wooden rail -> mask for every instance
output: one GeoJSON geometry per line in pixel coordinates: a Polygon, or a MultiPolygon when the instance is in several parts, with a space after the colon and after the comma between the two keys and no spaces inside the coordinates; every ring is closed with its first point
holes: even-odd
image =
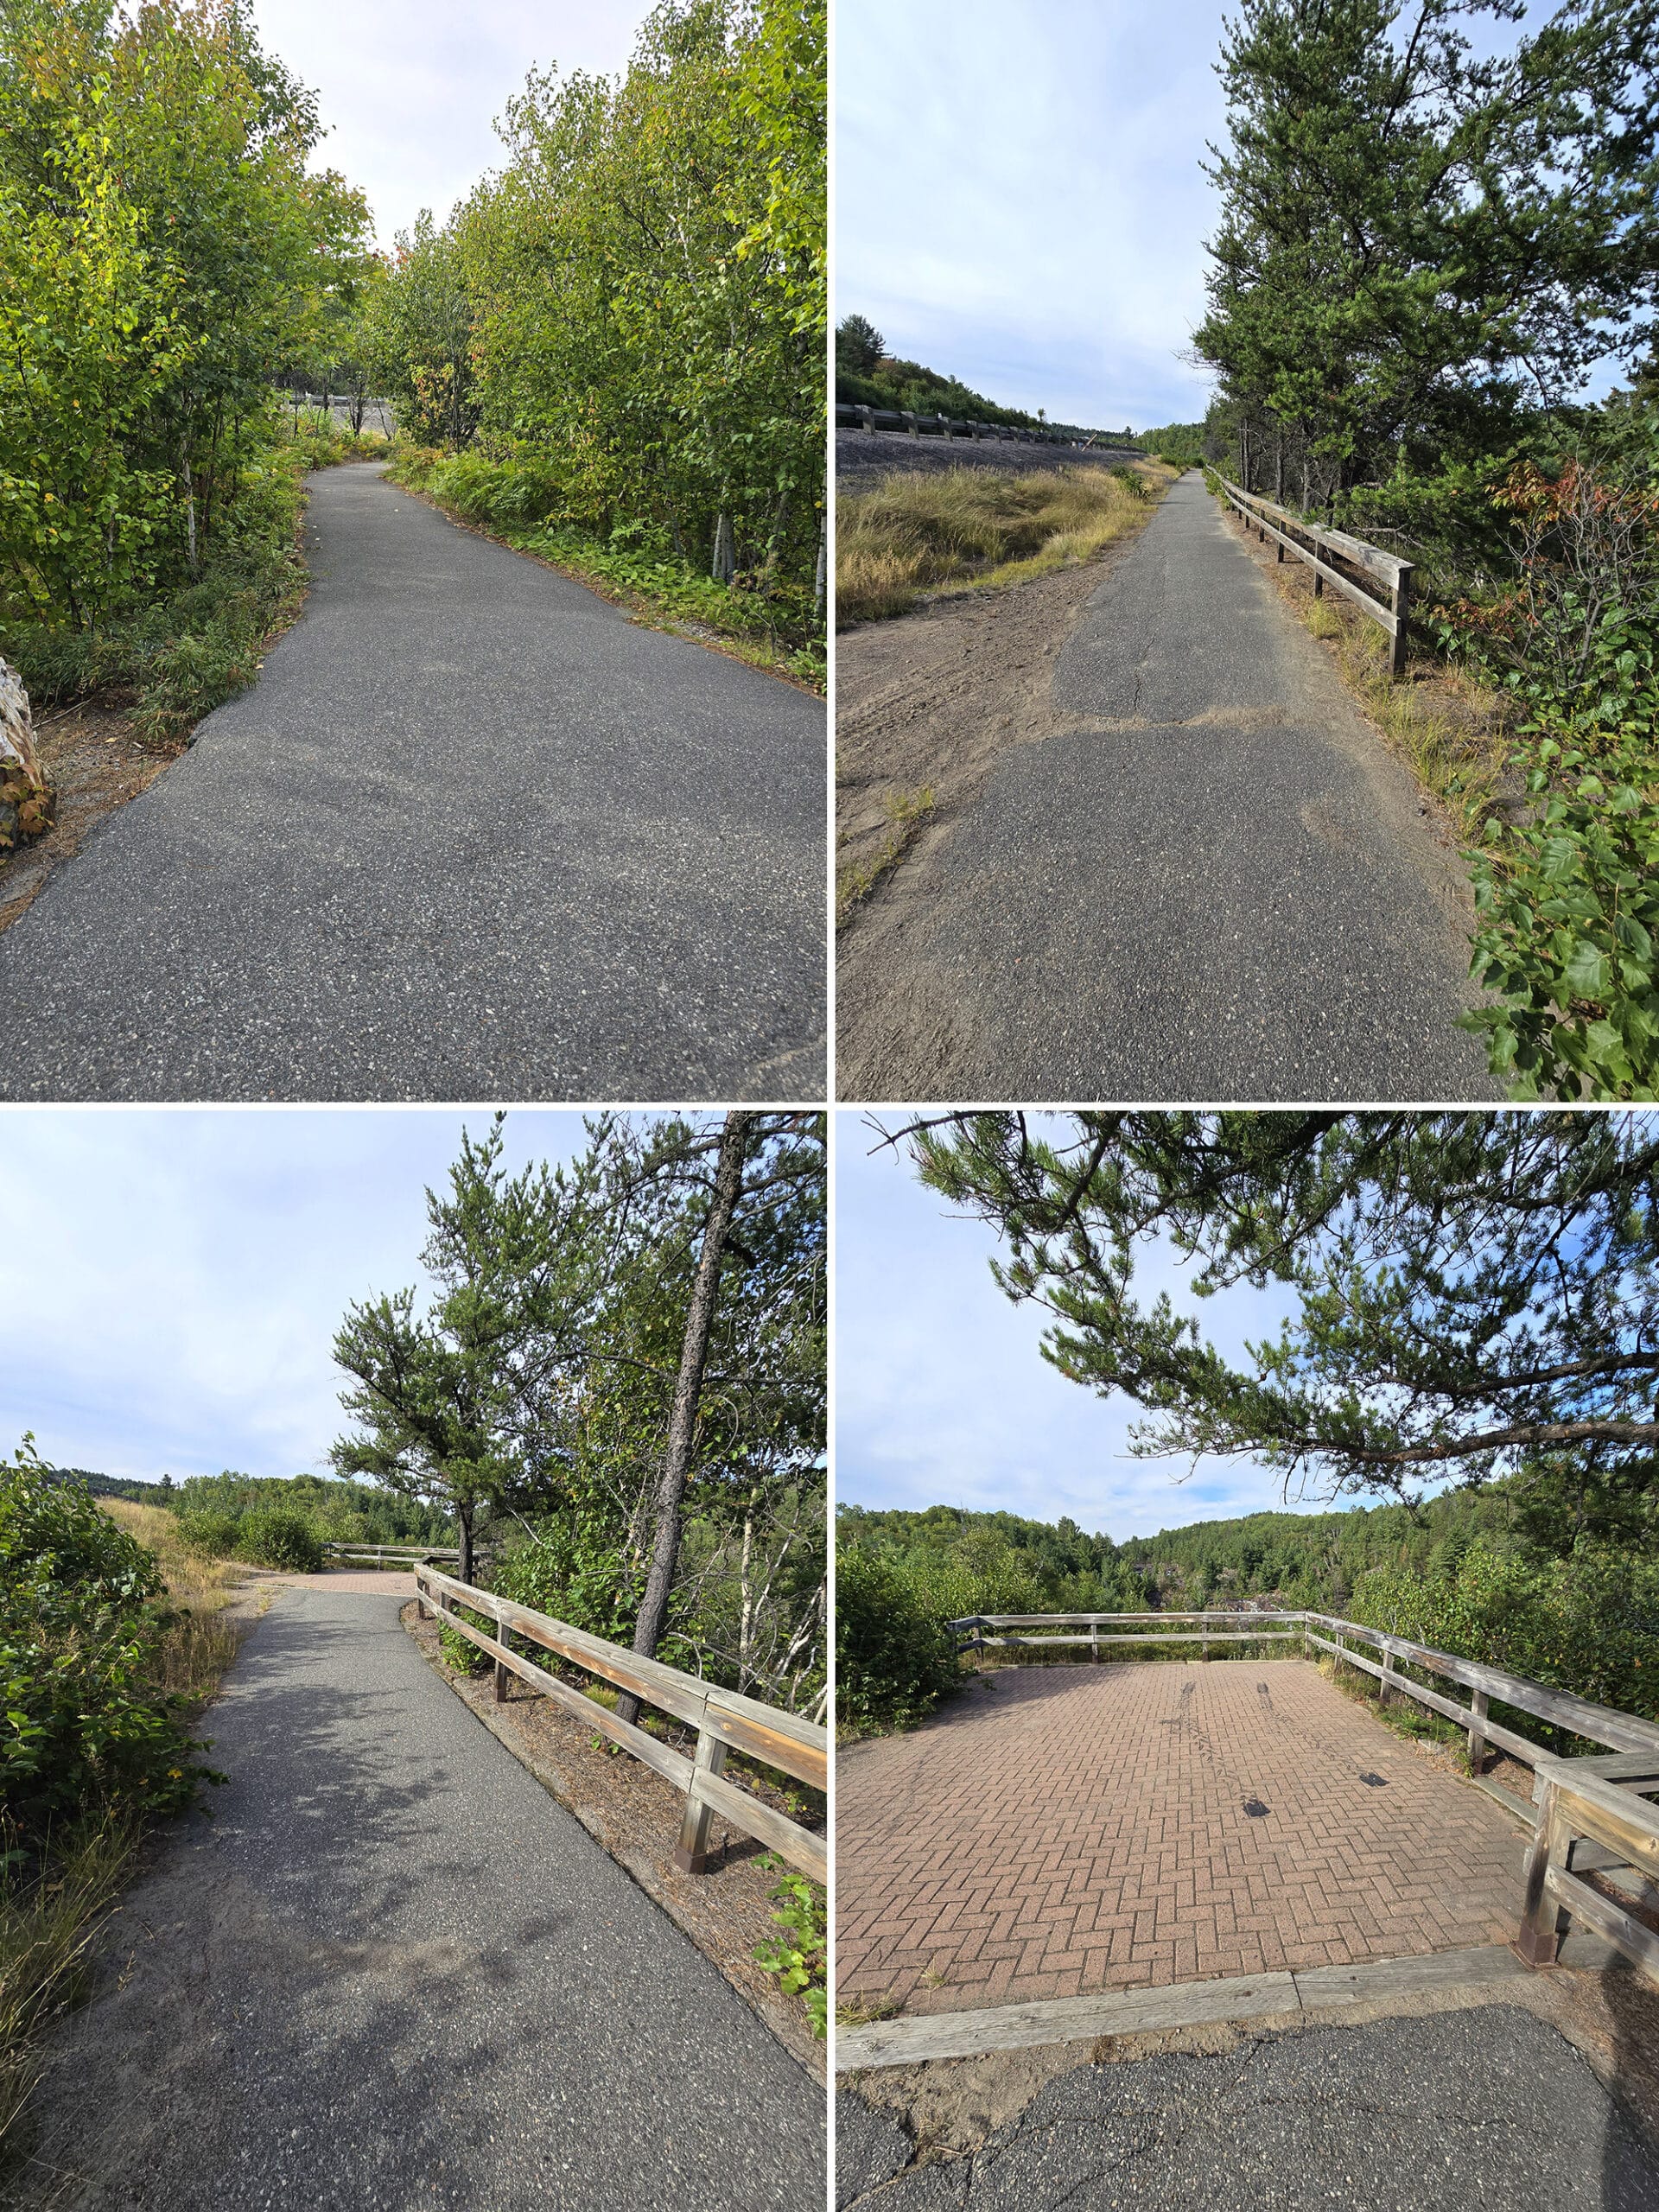
{"type": "Polygon", "coordinates": [[[1575,1916],[1659,1982],[1659,1936],[1582,1878],[1592,1872],[1633,1877],[1641,1897],[1659,1901],[1659,1811],[1637,1792],[1659,1789],[1659,1724],[1363,1624],[1314,1611],[1277,1610],[1254,1612],[968,1616],[950,1623],[954,1630],[975,1632],[958,1653],[1001,1646],[1040,1647],[1180,1642],[1287,1641],[1321,1649],[1380,1681],[1384,1700],[1400,1694],[1465,1728],[1471,1769],[1477,1777],[1489,1743],[1535,1769],[1534,1832],[1527,1861],[1525,1904],[1516,1949],[1530,1967],[1553,1964],[1568,1915],[1575,1916]],[[1493,1700],[1608,1748],[1597,1755],[1563,1759],[1490,1715],[1493,1700]],[[1411,1678],[1408,1666],[1469,1690],[1468,1705],[1411,1678]],[[1088,1634],[985,1635],[985,1630],[1086,1624],[1088,1634]],[[1197,1623],[1198,1626],[1099,1635],[1102,1623],[1197,1623]]]}
{"type": "Polygon", "coordinates": [[[828,1879],[827,1840],[768,1806],[724,1777],[727,1753],[734,1749],[824,1792],[828,1786],[828,1731],[777,1707],[714,1685],[424,1565],[415,1574],[423,1605],[494,1659],[496,1700],[505,1698],[507,1675],[515,1675],[569,1710],[685,1793],[687,1803],[674,1859],[685,1872],[706,1872],[710,1821],[716,1812],[731,1826],[760,1840],[793,1866],[822,1882],[828,1879]],[[512,1648],[515,1635],[534,1643],[696,1729],[695,1755],[691,1758],[614,1713],[512,1648]],[[463,1607],[495,1623],[493,1637],[461,1616],[463,1607]]]}
{"type": "Polygon", "coordinates": [[[1125,447],[1102,433],[1056,425],[1044,425],[1035,429],[981,423],[908,410],[875,409],[863,404],[836,403],[836,428],[904,435],[1070,446],[1121,451],[1132,459],[1147,457],[1137,448],[1125,447]]]}
{"type": "Polygon", "coordinates": [[[439,1560],[459,1560],[460,1555],[458,1549],[435,1547],[378,1546],[329,1541],[321,1546],[324,1554],[331,1558],[357,1560],[372,1560],[378,1563],[389,1560],[397,1565],[407,1567],[439,1560]]]}
{"type": "Polygon", "coordinates": [[[1567,1759],[1540,1754],[1535,1786],[1535,1823],[1526,1864],[1523,1917],[1515,1948],[1534,1967],[1553,1966],[1570,1916],[1580,1919],[1659,1985],[1659,1936],[1626,1910],[1582,1879],[1586,1872],[1626,1868],[1637,1876],[1649,1900],[1659,1896],[1659,1810],[1636,1792],[1659,1789],[1659,1756],[1649,1753],[1567,1759]]]}
{"type": "Polygon", "coordinates": [[[1319,597],[1327,581],[1378,623],[1390,635],[1389,674],[1396,679],[1404,673],[1408,640],[1410,582],[1415,566],[1343,532],[1306,522],[1287,511],[1218,477],[1224,495],[1264,542],[1270,537],[1277,543],[1281,563],[1287,549],[1315,570],[1314,594],[1319,597]],[[1362,570],[1380,587],[1382,595],[1375,594],[1319,555],[1323,552],[1362,570]]]}

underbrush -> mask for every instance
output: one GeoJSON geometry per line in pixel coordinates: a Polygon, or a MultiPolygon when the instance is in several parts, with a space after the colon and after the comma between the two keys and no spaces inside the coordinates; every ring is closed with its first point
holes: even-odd
{"type": "Polygon", "coordinates": [[[394,481],[427,495],[447,513],[603,589],[605,594],[669,627],[716,637],[740,658],[822,690],[828,677],[823,623],[809,591],[761,571],[739,573],[729,586],[717,582],[677,550],[668,529],[644,520],[626,520],[603,534],[574,517],[563,486],[550,470],[524,461],[493,460],[473,452],[453,455],[399,442],[388,470],[394,481]]]}
{"type": "Polygon", "coordinates": [[[226,1574],[188,1554],[167,1511],[117,1500],[105,1512],[79,1482],[43,1465],[27,1438],[11,1465],[0,1471],[0,2175],[21,2153],[18,2123],[37,2070],[37,2041],[52,2021],[85,1996],[97,1932],[148,1821],[187,1809],[206,1783],[219,1782],[189,1731],[193,1715],[213,1692],[237,1646],[236,1630],[223,1616],[226,1574]]]}
{"type": "Polygon", "coordinates": [[[244,469],[233,499],[203,554],[200,575],[152,603],[91,629],[73,629],[21,620],[0,619],[0,654],[19,670],[36,715],[99,692],[130,699],[135,734],[143,745],[161,751],[179,744],[208,712],[254,682],[269,643],[299,613],[308,579],[298,542],[308,472],[341,461],[384,454],[389,444],[374,433],[358,437],[335,429],[319,413],[289,425],[257,463],[244,469]]]}
{"type": "Polygon", "coordinates": [[[1014,475],[969,467],[887,476],[869,491],[847,493],[837,501],[836,616],[838,626],[903,614],[924,589],[943,586],[1001,587],[1096,557],[1109,544],[1139,529],[1172,478],[1160,466],[1148,461],[1110,469],[1071,467],[1014,475]]]}
{"type": "Polygon", "coordinates": [[[92,1962],[99,1930],[127,1873],[137,1838],[133,1826],[107,1815],[63,1834],[48,1864],[33,1868],[0,1861],[0,2185],[24,2152],[20,2124],[38,2075],[40,2044],[54,2022],[82,2003],[89,1993],[92,1962]]]}

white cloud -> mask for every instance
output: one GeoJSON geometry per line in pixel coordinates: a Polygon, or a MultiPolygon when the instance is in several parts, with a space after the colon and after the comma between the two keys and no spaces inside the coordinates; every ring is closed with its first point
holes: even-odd
{"type": "MultiPolygon", "coordinates": [[[[871,1137],[858,1114],[836,1116],[836,1494],[841,1502],[919,1508],[937,1503],[1014,1512],[1052,1523],[1063,1515],[1117,1541],[1199,1521],[1282,1506],[1278,1475],[1252,1463],[1206,1463],[1187,1480],[1185,1461],[1135,1459],[1128,1454],[1128,1433],[1138,1410],[1121,1399],[1106,1402],[1064,1378],[1039,1354],[1045,1316],[1034,1307],[1013,1306],[994,1285],[987,1263],[996,1245],[988,1229],[950,1212],[894,1151],[870,1156],[871,1137]]],[[[1286,1294],[1243,1292],[1214,1297],[1204,1309],[1205,1333],[1236,1355],[1247,1338],[1273,1334],[1289,1305],[1286,1294]]],[[[1157,1262],[1136,1276],[1139,1293],[1163,1287],[1190,1309],[1179,1268],[1157,1262]]]]}
{"type": "MultiPolygon", "coordinates": [[[[349,1301],[419,1281],[426,1185],[442,1185],[464,1124],[482,1135],[490,1115],[442,1109],[397,1111],[10,1109],[0,1116],[8,1183],[8,1235],[0,1274],[0,1452],[32,1428],[48,1459],[143,1480],[234,1469],[261,1476],[324,1470],[327,1446],[341,1428],[331,1340],[349,1301]]],[[[522,1111],[508,1116],[509,1160],[567,1155],[582,1141],[579,1116],[522,1111]]]]}
{"type": "Polygon", "coordinates": [[[492,127],[532,67],[609,74],[625,67],[648,8],[639,0],[472,0],[462,8],[416,0],[343,7],[329,0],[254,0],[253,14],[263,44],[320,95],[321,119],[330,130],[316,158],[366,192],[383,247],[426,206],[442,220],[485,171],[499,165],[504,150],[492,127]]]}
{"type": "Polygon", "coordinates": [[[1142,426],[1202,415],[1209,380],[1179,357],[1205,308],[1202,243],[1214,219],[1213,195],[1199,168],[1206,139],[1221,135],[1223,106],[1214,70],[1223,9],[1187,0],[1147,11],[963,0],[945,23],[934,12],[865,0],[837,0],[837,315],[857,309],[874,320],[895,352],[953,372],[988,397],[1064,419],[1142,426]]]}

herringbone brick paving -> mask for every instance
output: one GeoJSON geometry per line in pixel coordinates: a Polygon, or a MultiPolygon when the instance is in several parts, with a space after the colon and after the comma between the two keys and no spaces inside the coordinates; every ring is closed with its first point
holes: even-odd
{"type": "Polygon", "coordinates": [[[1012,1668],[983,1677],[917,1732],[843,1751],[837,1762],[837,1983],[842,1997],[892,1995],[910,2012],[952,2010],[1260,1972],[1351,1963],[1510,1940],[1519,1921],[1522,1842],[1515,1824],[1485,1797],[1429,1762],[1300,1659],[1012,1668]]]}

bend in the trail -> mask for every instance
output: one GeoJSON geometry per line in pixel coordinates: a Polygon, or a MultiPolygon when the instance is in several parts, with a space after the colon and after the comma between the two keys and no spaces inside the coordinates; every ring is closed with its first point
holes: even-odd
{"type": "Polygon", "coordinates": [[[257,684],[206,718],[194,749],[141,797],[106,820],[0,941],[0,1096],[17,1099],[363,1099],[813,1097],[822,1093],[824,979],[823,706],[817,698],[725,655],[641,625],[577,582],[467,531],[359,464],[315,478],[307,529],[313,586],[302,619],[271,651],[257,684]]]}
{"type": "Polygon", "coordinates": [[[54,2037],[41,2106],[41,2166],[73,2179],[77,2206],[196,2212],[302,2203],[334,2212],[491,2207],[500,2212],[820,2212],[824,2191],[824,2094],[696,1948],[434,1674],[399,1622],[397,1597],[288,1590],[254,1631],[204,1726],[229,1784],[214,1793],[213,1819],[194,1818],[162,1841],[149,1872],[124,1899],[97,1997],[54,2037]]]}

